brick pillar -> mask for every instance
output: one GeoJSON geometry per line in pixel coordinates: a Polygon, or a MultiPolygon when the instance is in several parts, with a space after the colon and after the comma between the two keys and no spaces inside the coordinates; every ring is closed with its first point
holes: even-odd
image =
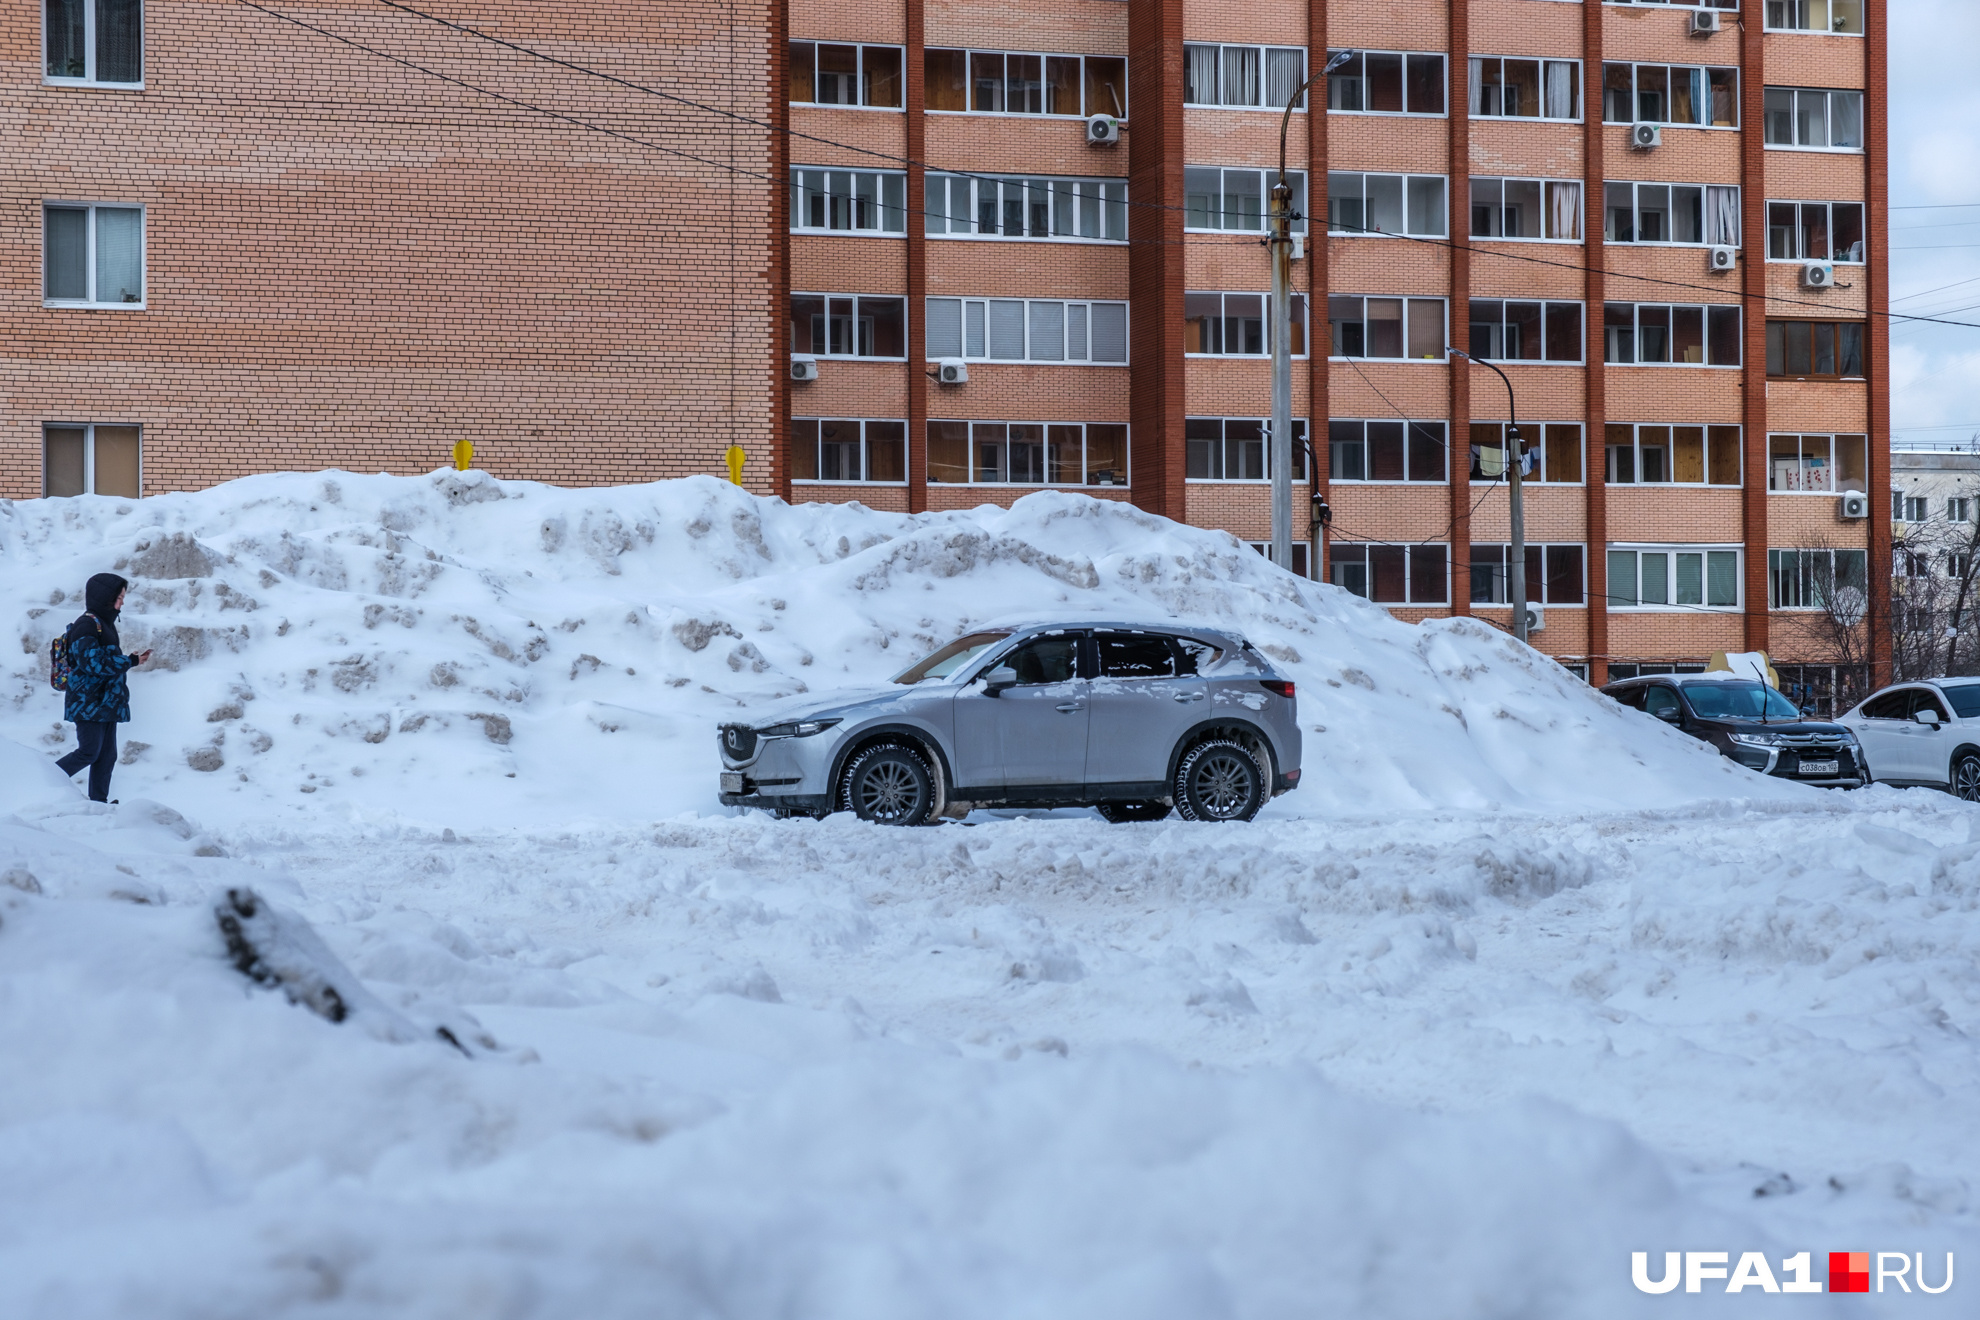
{"type": "Polygon", "coordinates": [[[1130,199],[1141,204],[1129,207],[1131,480],[1134,504],[1177,520],[1185,518],[1184,371],[1183,340],[1183,0],[1129,0],[1129,97],[1128,154],[1130,199]]]}
{"type": "MultiPolygon", "coordinates": [[[[1469,241],[1469,67],[1468,0],[1449,0],[1449,100],[1447,104],[1449,135],[1451,297],[1447,332],[1453,345],[1468,337],[1471,252],[1469,241]]],[[[1469,551],[1470,541],[1469,442],[1472,364],[1464,358],[1448,358],[1449,392],[1448,454],[1451,515],[1449,550],[1451,569],[1450,614],[1469,615],[1469,551]]]]}
{"type": "MultiPolygon", "coordinates": [[[[1325,498],[1329,489],[1330,343],[1328,312],[1330,241],[1328,237],[1327,144],[1327,84],[1324,78],[1315,83],[1308,96],[1308,181],[1307,218],[1309,397],[1307,437],[1313,453],[1312,492],[1325,498]]],[[[1323,67],[1328,57],[1326,0],[1308,0],[1308,53],[1316,68],[1323,67]]],[[[1324,552],[1322,561],[1309,566],[1316,581],[1328,581],[1324,552]]]]}
{"type": "Polygon", "coordinates": [[[1895,682],[1891,623],[1892,543],[1890,520],[1890,287],[1889,268],[1888,65],[1887,0],[1867,0],[1865,18],[1867,71],[1865,141],[1866,145],[1869,307],[1866,352],[1866,387],[1869,392],[1869,475],[1870,510],[1867,566],[1870,603],[1865,625],[1870,631],[1871,683],[1873,688],[1895,682]]]}
{"type": "Polygon", "coordinates": [[[1741,282],[1744,321],[1743,408],[1745,462],[1742,506],[1745,555],[1745,649],[1762,651],[1768,647],[1768,545],[1766,322],[1766,158],[1764,136],[1764,41],[1758,13],[1752,24],[1740,23],[1742,241],[1741,282]]]}
{"type": "Polygon", "coordinates": [[[906,273],[908,334],[907,397],[908,506],[911,513],[924,511],[927,505],[926,460],[928,378],[926,371],[925,318],[927,286],[927,256],[925,202],[925,113],[924,0],[904,0],[905,32],[905,153],[908,158],[906,192],[906,273]]]}
{"type": "Polygon", "coordinates": [[[1585,391],[1585,450],[1584,461],[1589,681],[1598,687],[1606,683],[1609,657],[1606,566],[1606,383],[1603,326],[1606,212],[1603,191],[1605,160],[1602,99],[1605,7],[1599,3],[1584,6],[1584,176],[1588,193],[1584,203],[1585,391]]]}
{"type": "Polygon", "coordinates": [[[777,0],[770,6],[769,69],[771,112],[770,152],[772,181],[768,184],[770,233],[768,281],[770,292],[771,399],[775,418],[770,446],[772,492],[787,501],[791,498],[789,352],[786,324],[789,314],[791,258],[789,182],[790,173],[789,48],[789,0],[777,0]]]}

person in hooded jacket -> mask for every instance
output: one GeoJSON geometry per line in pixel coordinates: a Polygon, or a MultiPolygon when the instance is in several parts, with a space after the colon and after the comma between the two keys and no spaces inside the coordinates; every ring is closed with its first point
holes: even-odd
{"type": "Polygon", "coordinates": [[[149,659],[152,651],[121,653],[116,624],[128,583],[122,577],[107,572],[91,576],[84,590],[86,610],[66,630],[65,643],[70,669],[66,690],[64,718],[76,724],[79,749],[56,761],[59,768],[70,777],[86,767],[90,770],[88,794],[91,801],[106,802],[117,753],[116,725],[131,720],[127,671],[149,659]]]}

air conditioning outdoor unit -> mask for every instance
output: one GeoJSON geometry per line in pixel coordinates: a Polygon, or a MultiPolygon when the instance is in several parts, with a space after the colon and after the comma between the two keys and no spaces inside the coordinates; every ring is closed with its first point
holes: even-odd
{"type": "Polygon", "coordinates": [[[1718,245],[1710,248],[1708,254],[1708,269],[1713,272],[1729,272],[1735,269],[1737,258],[1736,249],[1730,246],[1718,245]]]}
{"type": "Polygon", "coordinates": [[[790,367],[790,378],[794,381],[801,382],[814,381],[819,378],[819,366],[814,356],[793,354],[791,358],[790,367]]]}
{"type": "Polygon", "coordinates": [[[958,358],[946,358],[938,360],[937,379],[939,383],[946,385],[965,383],[970,379],[966,362],[958,358]]]}
{"type": "Polygon", "coordinates": [[[1089,145],[1102,145],[1118,143],[1120,134],[1120,123],[1115,117],[1104,114],[1095,114],[1086,120],[1086,139],[1089,145]]]}
{"type": "Polygon", "coordinates": [[[1835,278],[1833,266],[1823,263],[1808,263],[1802,267],[1802,283],[1804,287],[1819,289],[1834,287],[1835,278]]]}
{"type": "Polygon", "coordinates": [[[1634,150],[1651,150],[1661,146],[1661,124],[1640,123],[1632,126],[1630,144],[1634,150]]]}
{"type": "Polygon", "coordinates": [[[1862,492],[1847,492],[1842,495],[1839,501],[1839,517],[1844,520],[1858,520],[1867,519],[1870,513],[1869,496],[1862,492]]]}
{"type": "Polygon", "coordinates": [[[1540,606],[1529,603],[1526,607],[1526,627],[1529,635],[1544,630],[1546,625],[1544,609],[1540,606]]]}
{"type": "Polygon", "coordinates": [[[1689,30],[1692,36],[1704,36],[1718,33],[1721,29],[1719,12],[1710,10],[1695,10],[1691,13],[1689,30]]]}

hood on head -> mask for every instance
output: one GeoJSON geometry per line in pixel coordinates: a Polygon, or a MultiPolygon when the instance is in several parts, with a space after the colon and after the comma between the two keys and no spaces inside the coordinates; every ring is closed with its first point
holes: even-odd
{"type": "Polygon", "coordinates": [[[99,573],[89,578],[85,588],[85,605],[88,612],[103,619],[114,619],[118,611],[116,603],[119,595],[128,585],[127,580],[113,573],[99,573]]]}

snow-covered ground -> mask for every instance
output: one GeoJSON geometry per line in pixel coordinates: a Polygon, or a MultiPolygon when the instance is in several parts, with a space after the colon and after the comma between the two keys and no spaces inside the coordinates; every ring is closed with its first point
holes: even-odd
{"type": "MultiPolygon", "coordinates": [[[[0,610],[21,637],[0,692],[0,1142],[0,1316],[1586,1316],[1740,1311],[1755,1294],[1639,1294],[1629,1253],[1698,1250],[1804,1252],[1889,1251],[1975,1257],[1980,1005],[1980,813],[1936,793],[1827,793],[1755,778],[1660,724],[1628,714],[1482,624],[1399,625],[1366,603],[1283,576],[1231,539],[1068,495],[922,518],[758,500],[708,479],[578,492],[445,473],[409,479],[332,474],[257,478],[193,496],[0,504],[0,610]],[[785,695],[881,678],[971,624],[1014,613],[1196,618],[1244,630],[1299,681],[1306,781],[1251,826],[1107,825],[1083,812],[904,831],[726,813],[714,803],[714,723],[785,695]],[[137,676],[116,808],[91,807],[50,768],[60,701],[45,685],[46,643],[78,610],[82,579],[112,566],[135,581],[123,634],[160,658],[137,676]],[[337,1025],[235,970],[218,909],[305,995],[349,1009],[337,1025]]],[[[1802,1315],[1964,1310],[1951,1294],[1775,1298],[1802,1315]]]]}

